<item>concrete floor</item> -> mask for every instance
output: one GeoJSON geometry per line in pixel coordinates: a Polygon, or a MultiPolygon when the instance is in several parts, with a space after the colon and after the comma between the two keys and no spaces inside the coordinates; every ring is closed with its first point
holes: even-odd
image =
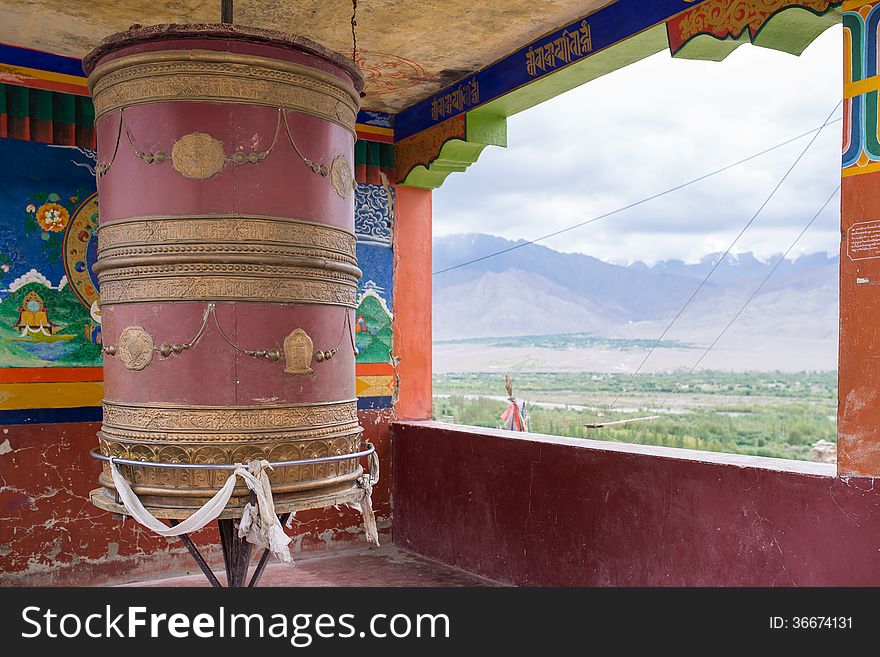
{"type": "MultiPolygon", "coordinates": [[[[260,587],[340,587],[344,586],[361,587],[439,587],[498,586],[498,584],[446,565],[405,552],[391,544],[376,548],[349,548],[327,553],[299,555],[294,566],[276,562],[267,565],[260,582],[260,587]]],[[[123,586],[168,587],[204,587],[210,585],[194,564],[193,568],[197,574],[131,583],[123,586]]],[[[221,569],[214,569],[220,582],[225,584],[225,575],[221,569]]]]}

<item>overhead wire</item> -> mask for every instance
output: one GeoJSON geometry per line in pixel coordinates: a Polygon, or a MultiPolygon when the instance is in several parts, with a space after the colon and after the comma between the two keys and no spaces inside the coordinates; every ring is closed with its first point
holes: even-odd
{"type": "Polygon", "coordinates": [[[533,239],[518,243],[506,248],[432,272],[432,277],[511,252],[546,240],[612,216],[685,188],[779,149],[815,133],[816,135],[827,126],[840,122],[843,118],[839,118],[832,121],[827,121],[821,125],[763,150],[750,155],[730,164],[654,194],[616,209],[533,239]]]}
{"type": "MultiPolygon", "coordinates": [[[[641,371],[662,341],[700,292],[717,269],[730,253],[745,233],[754,223],[773,198],[813,144],[826,126],[830,124],[831,118],[843,102],[841,101],[836,104],[823,123],[776,184],[754,214],[750,218],[714,264],[678,311],[669,322],[652,345],[639,365],[629,376],[627,384],[631,384],[633,380],[641,371]]],[[[618,393],[605,412],[610,412],[627,389],[623,389],[618,393]]]]}
{"type": "MultiPolygon", "coordinates": [[[[736,321],[759,293],[764,286],[800,240],[841,189],[839,184],[816,213],[801,231],[782,256],[778,259],[765,277],[746,300],[724,328],[706,349],[690,369],[687,374],[693,373],[700,364],[736,321]]],[[[668,400],[668,395],[664,402],[668,400]]]]}
{"type": "MultiPolygon", "coordinates": [[[[434,276],[458,269],[526,247],[615,215],[680,190],[758,158],[811,135],[810,140],[771,191],[760,206],[726,249],[653,344],[640,364],[630,375],[626,385],[631,384],[676,322],[690,305],[714,273],[773,198],[825,128],[839,122],[843,118],[830,119],[842,104],[842,100],[832,110],[821,125],[730,164],[616,209],[552,232],[473,259],[432,272],[434,276]]],[[[839,187],[825,203],[774,267],[765,279],[694,366],[692,372],[744,311],[785,257],[826,207],[837,192],[839,187]]],[[[610,412],[626,391],[625,389],[618,393],[605,412],[610,412]]],[[[663,403],[669,400],[669,395],[663,403]]]]}
{"type": "MultiPolygon", "coordinates": [[[[841,186],[839,184],[818,210],[801,230],[785,251],[775,262],[770,270],[741,305],[737,311],[715,338],[701,354],[687,372],[688,376],[696,370],[706,357],[739,318],[763,288],[807,232],[841,190],[841,186]]],[[[669,400],[675,392],[671,390],[654,410],[661,412],[666,407],[669,400]]],[[[638,438],[648,425],[644,425],[636,434],[634,440],[638,438]]]]}

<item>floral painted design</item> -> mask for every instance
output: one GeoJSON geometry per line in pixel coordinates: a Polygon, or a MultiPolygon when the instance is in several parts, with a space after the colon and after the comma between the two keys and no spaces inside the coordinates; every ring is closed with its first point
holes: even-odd
{"type": "Polygon", "coordinates": [[[83,198],[88,195],[85,190],[76,189],[75,193],[62,195],[52,192],[41,191],[30,195],[24,207],[25,215],[24,231],[26,235],[38,236],[42,242],[42,256],[49,264],[61,263],[61,245],[63,236],[76,210],[79,199],[83,198]]]}
{"type": "Polygon", "coordinates": [[[64,230],[68,223],[70,218],[69,211],[64,207],[57,203],[47,203],[40,206],[36,213],[36,219],[38,224],[44,231],[51,232],[60,232],[64,230]]]}

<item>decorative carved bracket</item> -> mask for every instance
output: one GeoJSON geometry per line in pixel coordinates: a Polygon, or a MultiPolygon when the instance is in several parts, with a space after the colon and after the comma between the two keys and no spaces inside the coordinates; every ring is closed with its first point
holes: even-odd
{"type": "Polygon", "coordinates": [[[506,147],[507,139],[506,117],[472,111],[445,121],[432,128],[402,140],[396,144],[395,160],[398,184],[430,189],[439,188],[451,172],[463,172],[476,161],[485,146],[489,145],[506,147]]]}
{"type": "Polygon", "coordinates": [[[667,28],[670,51],[676,58],[721,61],[742,44],[746,43],[799,55],[826,29],[840,22],[840,0],[710,0],[700,4],[668,21],[667,28]]]}

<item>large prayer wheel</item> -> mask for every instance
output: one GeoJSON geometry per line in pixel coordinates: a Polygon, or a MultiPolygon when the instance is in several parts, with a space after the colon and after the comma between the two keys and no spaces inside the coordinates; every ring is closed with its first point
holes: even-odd
{"type": "MultiPolygon", "coordinates": [[[[84,61],[95,105],[100,213],[98,261],[104,348],[105,397],[100,449],[104,455],[146,462],[184,464],[235,464],[257,459],[279,462],[352,454],[362,449],[355,392],[355,352],[352,317],[360,272],[356,265],[352,166],[356,116],[363,82],[353,62],[304,38],[227,25],[133,27],[104,40],[84,61]]],[[[181,518],[204,504],[226,482],[230,470],[129,466],[119,467],[145,506],[157,517],[181,518]]],[[[358,498],[357,479],[364,471],[356,458],[276,468],[269,474],[277,512],[346,502],[358,498]]],[[[103,509],[121,511],[106,462],[92,501],[103,509]]],[[[243,483],[235,492],[224,517],[240,514],[249,494],[243,483]]]]}

